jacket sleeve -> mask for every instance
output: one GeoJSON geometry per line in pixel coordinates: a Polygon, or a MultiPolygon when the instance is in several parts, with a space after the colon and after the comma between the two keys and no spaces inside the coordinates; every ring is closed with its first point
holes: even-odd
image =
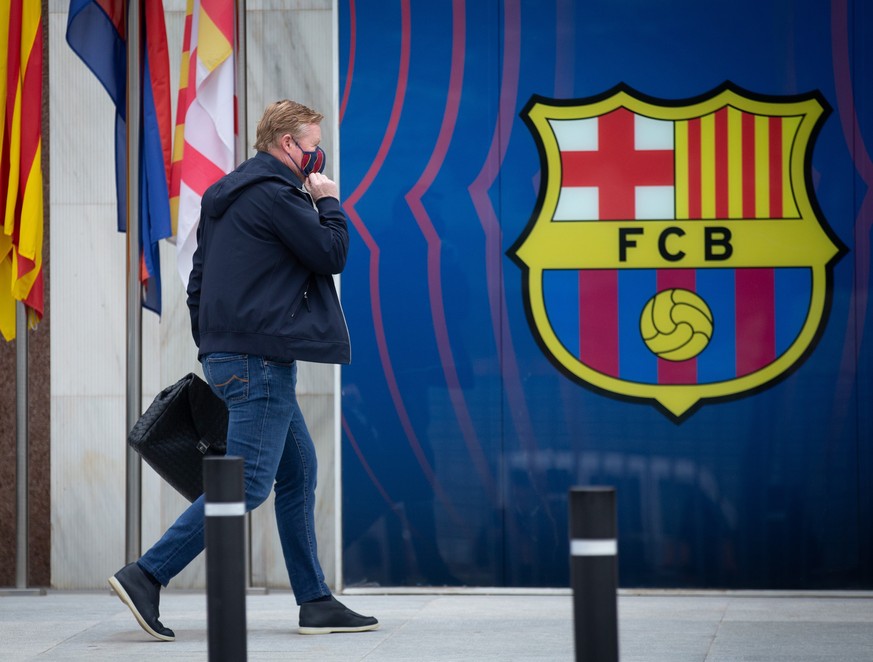
{"type": "Polygon", "coordinates": [[[202,231],[204,225],[202,215],[198,224],[196,236],[197,242],[197,247],[193,256],[193,264],[188,283],[187,290],[187,303],[191,319],[192,336],[196,346],[199,348],[200,344],[199,319],[200,296],[202,279],[203,252],[202,231]]]}
{"type": "Polygon", "coordinates": [[[276,232],[282,242],[300,261],[304,266],[314,273],[327,275],[340,273],[344,269],[348,253],[349,239],[346,218],[337,199],[328,197],[322,198],[316,203],[317,209],[313,208],[312,203],[301,193],[289,187],[279,192],[273,209],[273,223],[276,232]]]}

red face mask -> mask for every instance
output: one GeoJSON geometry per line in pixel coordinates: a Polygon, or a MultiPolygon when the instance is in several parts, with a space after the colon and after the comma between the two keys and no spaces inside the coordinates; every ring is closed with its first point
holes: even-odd
{"type": "Polygon", "coordinates": [[[301,162],[298,165],[292,156],[292,160],[297,165],[304,177],[307,177],[314,172],[321,173],[324,169],[326,161],[326,155],[324,151],[319,145],[314,150],[310,151],[304,150],[295,139],[295,143],[301,151],[303,155],[301,162]]]}

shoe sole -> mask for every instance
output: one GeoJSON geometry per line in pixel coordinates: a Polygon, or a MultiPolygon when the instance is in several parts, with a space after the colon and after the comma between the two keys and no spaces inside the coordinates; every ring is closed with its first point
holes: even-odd
{"type": "Polygon", "coordinates": [[[336,633],[350,633],[370,631],[379,629],[379,622],[371,625],[355,627],[299,627],[299,633],[305,635],[312,635],[336,633]]]}
{"type": "Polygon", "coordinates": [[[175,637],[161,634],[157,632],[147,624],[135,606],[129,595],[117,579],[113,576],[108,579],[108,583],[112,589],[125,605],[129,608],[144,631],[159,640],[164,641],[174,641],[175,637]]]}

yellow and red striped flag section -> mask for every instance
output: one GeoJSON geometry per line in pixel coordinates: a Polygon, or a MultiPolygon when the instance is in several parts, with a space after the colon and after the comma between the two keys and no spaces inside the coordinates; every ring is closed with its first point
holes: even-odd
{"type": "Polygon", "coordinates": [[[676,122],[676,219],[715,219],[798,218],[799,214],[794,197],[789,170],[791,150],[802,117],[757,115],[726,106],[713,113],[689,120],[676,122]]]}
{"type": "Polygon", "coordinates": [[[188,0],[182,50],[182,58],[170,188],[171,207],[179,273],[186,288],[196,245],[196,233],[200,212],[200,200],[206,188],[234,167],[235,124],[234,63],[234,0],[188,0]]]}
{"type": "Polygon", "coordinates": [[[8,342],[16,336],[16,301],[23,301],[26,307],[29,327],[34,328],[43,314],[44,293],[42,272],[43,218],[43,185],[41,167],[42,62],[43,56],[41,2],[32,0],[7,0],[0,4],[0,82],[0,220],[2,227],[0,234],[0,332],[8,342]]]}

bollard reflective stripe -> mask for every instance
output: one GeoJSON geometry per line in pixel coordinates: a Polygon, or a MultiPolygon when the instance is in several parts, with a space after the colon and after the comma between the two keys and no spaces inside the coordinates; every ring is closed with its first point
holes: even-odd
{"type": "Polygon", "coordinates": [[[204,506],[205,517],[216,517],[241,516],[245,515],[245,502],[220,502],[216,503],[206,502],[204,506]]]}
{"type": "Polygon", "coordinates": [[[617,556],[617,540],[613,539],[575,539],[571,541],[570,551],[572,556],[617,556]]]}

